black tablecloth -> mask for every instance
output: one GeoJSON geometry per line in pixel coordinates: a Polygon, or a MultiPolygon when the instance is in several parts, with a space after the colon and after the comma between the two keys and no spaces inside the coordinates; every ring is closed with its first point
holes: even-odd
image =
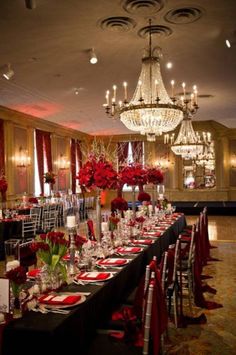
{"type": "Polygon", "coordinates": [[[131,262],[127,266],[123,268],[111,279],[102,286],[91,285],[79,286],[72,284],[65,289],[68,291],[92,292],[84,303],[76,307],[67,315],[52,314],[52,313],[45,314],[29,312],[21,319],[10,322],[4,329],[2,355],[15,355],[20,353],[25,355],[38,354],[53,354],[60,355],[70,354],[83,355],[86,353],[85,349],[95,330],[103,320],[107,318],[111,313],[126,297],[130,292],[138,283],[145,270],[146,265],[155,254],[159,260],[163,251],[167,249],[169,244],[174,243],[178,235],[183,229],[185,225],[185,217],[181,216],[167,231],[150,246],[146,247],[143,252],[133,257],[131,262]]]}

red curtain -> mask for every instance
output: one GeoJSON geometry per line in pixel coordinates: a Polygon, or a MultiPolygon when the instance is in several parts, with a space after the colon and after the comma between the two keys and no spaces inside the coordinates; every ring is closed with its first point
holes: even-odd
{"type": "Polygon", "coordinates": [[[43,132],[43,138],[44,142],[45,152],[47,163],[48,171],[51,172],[52,172],[52,160],[51,143],[51,134],[48,132],[43,132]]]}
{"type": "Polygon", "coordinates": [[[76,191],[76,144],[75,139],[71,139],[71,167],[72,185],[72,193],[74,194],[76,191]]]}
{"type": "Polygon", "coordinates": [[[44,161],[43,142],[43,138],[44,132],[36,129],[36,148],[38,164],[38,170],[41,192],[44,193],[44,181],[43,177],[44,171],[44,161]]]}
{"type": "Polygon", "coordinates": [[[82,142],[78,141],[76,143],[76,150],[77,160],[79,168],[82,167],[82,156],[81,143],[82,142]]]}
{"type": "Polygon", "coordinates": [[[118,170],[120,170],[120,169],[127,161],[128,156],[128,152],[129,142],[119,142],[117,143],[117,147],[118,165],[118,170]]]}
{"type": "Polygon", "coordinates": [[[142,164],[143,147],[143,142],[141,141],[134,141],[132,142],[131,143],[131,147],[132,151],[133,159],[135,163],[140,163],[142,164]]]}
{"type": "Polygon", "coordinates": [[[2,171],[4,175],[5,173],[5,161],[4,157],[5,159],[4,144],[4,122],[1,118],[0,121],[0,175],[2,171]]]}

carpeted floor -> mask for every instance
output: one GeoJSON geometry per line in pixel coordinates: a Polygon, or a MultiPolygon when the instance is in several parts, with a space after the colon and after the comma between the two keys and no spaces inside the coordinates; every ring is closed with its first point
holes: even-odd
{"type": "MultiPolygon", "coordinates": [[[[213,278],[205,281],[209,285],[217,289],[216,296],[205,292],[204,297],[208,300],[214,301],[223,304],[223,308],[211,310],[206,310],[198,308],[194,308],[194,316],[199,316],[203,311],[207,318],[207,323],[198,325],[189,325],[185,328],[178,328],[177,330],[171,322],[169,326],[169,333],[170,343],[166,348],[166,353],[183,355],[188,354],[200,355],[211,354],[222,354],[220,355],[236,354],[236,246],[235,242],[216,242],[211,243],[219,248],[211,250],[211,255],[222,260],[220,261],[210,262],[204,269],[204,273],[213,276],[213,278]]],[[[187,307],[185,311],[187,315],[187,307]]]]}

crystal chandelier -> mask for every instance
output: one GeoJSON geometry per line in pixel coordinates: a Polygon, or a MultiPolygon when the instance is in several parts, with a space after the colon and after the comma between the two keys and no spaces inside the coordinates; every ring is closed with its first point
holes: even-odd
{"type": "MultiPolygon", "coordinates": [[[[160,47],[152,48],[152,40],[151,36],[152,30],[151,21],[149,21],[149,46],[142,60],[142,67],[137,86],[131,100],[128,100],[127,90],[128,82],[123,82],[124,92],[124,97],[123,101],[117,101],[117,86],[113,85],[113,96],[110,104],[110,91],[106,91],[106,102],[104,105],[107,115],[111,117],[119,116],[122,123],[129,129],[140,133],[147,136],[147,141],[155,141],[156,137],[164,133],[174,130],[183,118],[183,110],[186,104],[185,100],[178,100],[174,95],[174,81],[171,82],[172,88],[172,96],[170,97],[167,92],[163,83],[160,67],[160,47]]],[[[195,111],[198,107],[196,101],[197,93],[195,89],[195,94],[191,99],[192,107],[195,111]]]]}
{"type": "Polygon", "coordinates": [[[184,114],[185,115],[183,120],[181,123],[180,129],[177,137],[174,142],[174,134],[170,138],[169,135],[165,135],[164,139],[164,143],[168,144],[170,139],[171,149],[176,155],[180,155],[184,160],[194,160],[199,156],[203,154],[205,148],[211,141],[211,134],[208,132],[202,132],[202,134],[195,132],[193,128],[189,109],[186,106],[184,114]]]}
{"type": "Polygon", "coordinates": [[[215,156],[214,143],[212,142],[205,146],[203,153],[199,154],[198,155],[195,160],[196,165],[205,167],[206,168],[210,170],[214,170],[215,168],[215,156]]]}

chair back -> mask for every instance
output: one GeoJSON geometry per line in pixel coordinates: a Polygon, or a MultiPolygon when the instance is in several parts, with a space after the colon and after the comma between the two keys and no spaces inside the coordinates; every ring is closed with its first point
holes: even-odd
{"type": "Polygon", "coordinates": [[[155,274],[153,271],[151,274],[151,279],[149,282],[148,288],[146,301],[144,305],[145,310],[144,323],[144,329],[143,348],[143,355],[148,355],[149,353],[149,347],[150,331],[152,312],[153,294],[154,290],[155,278],[155,274]]]}
{"type": "Polygon", "coordinates": [[[36,229],[37,217],[33,216],[31,217],[27,217],[29,218],[22,219],[22,239],[25,240],[27,238],[32,237],[30,238],[35,237],[36,233],[36,229]]]}

